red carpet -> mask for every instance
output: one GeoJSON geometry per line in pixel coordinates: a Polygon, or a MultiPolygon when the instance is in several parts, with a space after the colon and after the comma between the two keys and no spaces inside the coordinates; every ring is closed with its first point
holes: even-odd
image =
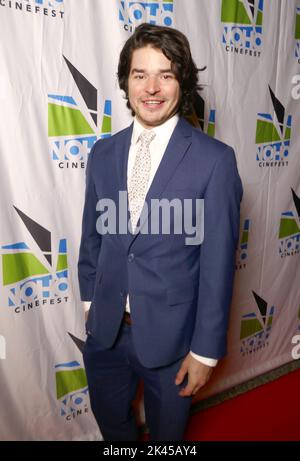
{"type": "Polygon", "coordinates": [[[192,441],[300,441],[300,370],[296,370],[272,382],[262,385],[255,389],[206,410],[200,411],[191,416],[185,436],[185,440],[192,441]]]}

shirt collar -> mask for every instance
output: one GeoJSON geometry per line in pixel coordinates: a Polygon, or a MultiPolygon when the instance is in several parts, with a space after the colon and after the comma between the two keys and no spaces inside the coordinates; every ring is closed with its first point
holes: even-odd
{"type": "MultiPolygon", "coordinates": [[[[162,124],[152,128],[147,131],[154,131],[156,135],[155,140],[159,140],[160,142],[167,141],[171,136],[179,119],[179,115],[176,114],[162,124]]],[[[135,145],[138,141],[140,135],[145,129],[137,119],[138,118],[134,117],[134,122],[132,135],[131,142],[135,145]]]]}

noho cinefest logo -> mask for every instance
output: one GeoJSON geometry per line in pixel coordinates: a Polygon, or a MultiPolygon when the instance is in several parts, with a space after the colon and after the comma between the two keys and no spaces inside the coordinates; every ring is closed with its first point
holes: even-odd
{"type": "Polygon", "coordinates": [[[253,295],[257,306],[256,310],[242,316],[240,332],[241,347],[240,352],[243,357],[257,352],[269,345],[269,339],[271,332],[274,314],[275,306],[269,307],[266,301],[253,291],[253,295]]]}
{"type": "Polygon", "coordinates": [[[225,24],[223,29],[222,42],[226,52],[228,52],[256,57],[260,57],[261,53],[263,29],[263,12],[264,0],[222,0],[221,13],[221,22],[225,24]]]}
{"type": "Polygon", "coordinates": [[[72,96],[68,95],[48,94],[48,133],[50,156],[60,169],[66,169],[67,168],[72,169],[85,168],[87,161],[88,155],[93,145],[98,138],[102,139],[111,136],[111,117],[112,113],[111,100],[105,100],[102,110],[97,106],[100,102],[98,96],[98,91],[64,56],[64,59],[78,89],[80,95],[76,101],[72,96]]]}
{"type": "Polygon", "coordinates": [[[236,270],[245,269],[248,255],[248,243],[250,227],[250,220],[251,219],[247,218],[243,220],[243,225],[241,233],[240,241],[237,249],[236,258],[236,270]]]}
{"type": "Polygon", "coordinates": [[[125,30],[132,33],[138,25],[145,22],[156,25],[172,26],[173,22],[173,0],[142,1],[119,0],[119,20],[125,30]]]}
{"type": "Polygon", "coordinates": [[[18,13],[22,12],[28,14],[28,13],[39,14],[51,18],[59,18],[63,19],[64,15],[63,6],[65,0],[18,0],[20,1],[12,0],[0,0],[0,6],[9,8],[18,12],[18,13]]]}
{"type": "MultiPolygon", "coordinates": [[[[88,385],[85,371],[78,361],[74,360],[74,361],[59,363],[55,365],[55,373],[56,397],[60,405],[60,416],[69,421],[89,412],[88,385]]],[[[82,354],[84,343],[83,341],[69,333],[69,336],[73,341],[82,354]]]]}
{"type": "Polygon", "coordinates": [[[272,103],[274,116],[270,113],[258,113],[258,116],[256,130],[256,143],[257,147],[256,152],[256,159],[259,167],[281,167],[288,166],[289,149],[290,145],[292,121],[292,116],[286,113],[286,109],[273,92],[269,85],[270,96],[272,103]]]}
{"type": "Polygon", "coordinates": [[[12,310],[17,314],[28,312],[42,307],[58,305],[68,301],[68,274],[67,251],[67,242],[65,238],[61,239],[57,242],[56,251],[53,248],[51,240],[51,232],[29,217],[20,210],[14,207],[30,235],[34,251],[25,241],[1,246],[2,260],[2,274],[3,288],[1,297],[2,303],[12,310]]]}
{"type": "Polygon", "coordinates": [[[279,253],[282,258],[299,254],[300,244],[300,199],[297,195],[293,189],[291,189],[293,202],[295,211],[290,210],[288,211],[282,212],[280,221],[279,234],[279,253]]]}
{"type": "Polygon", "coordinates": [[[86,375],[84,370],[76,360],[68,363],[62,363],[55,365],[56,395],[57,400],[60,402],[60,415],[69,421],[89,411],[88,402],[88,388],[86,375]]]}
{"type": "Polygon", "coordinates": [[[295,28],[295,50],[294,55],[300,65],[300,3],[299,6],[296,7],[295,28]]]}

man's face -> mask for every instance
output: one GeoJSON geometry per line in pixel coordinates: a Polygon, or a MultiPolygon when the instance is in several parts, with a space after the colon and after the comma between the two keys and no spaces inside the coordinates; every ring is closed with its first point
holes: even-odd
{"type": "Polygon", "coordinates": [[[128,93],[130,105],[134,111],[139,122],[147,129],[160,125],[166,121],[177,112],[181,95],[180,87],[175,75],[171,69],[171,61],[158,49],[147,46],[136,50],[132,54],[131,66],[128,81],[128,93]]]}

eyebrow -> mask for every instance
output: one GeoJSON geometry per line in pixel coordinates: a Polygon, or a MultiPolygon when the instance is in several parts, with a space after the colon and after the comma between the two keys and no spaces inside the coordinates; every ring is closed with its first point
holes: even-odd
{"type": "MultiPolygon", "coordinates": [[[[143,73],[147,71],[144,69],[133,68],[131,71],[131,73],[135,73],[133,72],[139,73],[143,73]]],[[[174,71],[173,70],[169,68],[170,69],[161,69],[160,68],[159,73],[170,73],[174,74],[174,71]]]]}

